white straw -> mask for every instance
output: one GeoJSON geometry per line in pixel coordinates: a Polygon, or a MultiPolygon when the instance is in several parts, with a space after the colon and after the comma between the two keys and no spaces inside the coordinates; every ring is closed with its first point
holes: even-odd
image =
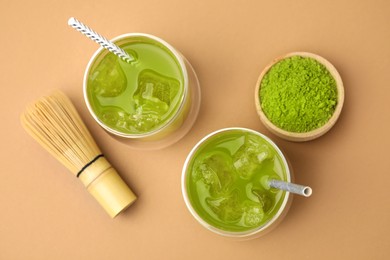
{"type": "Polygon", "coordinates": [[[68,25],[69,25],[86,36],[99,44],[104,48],[108,50],[118,56],[122,59],[127,62],[130,62],[134,60],[134,57],[127,53],[122,49],[107,39],[79,21],[76,18],[72,17],[68,19],[68,25]]]}
{"type": "Polygon", "coordinates": [[[311,196],[312,192],[312,190],[310,187],[287,182],[276,180],[273,179],[269,181],[269,185],[274,188],[290,192],[296,194],[301,195],[307,197],[311,196]]]}

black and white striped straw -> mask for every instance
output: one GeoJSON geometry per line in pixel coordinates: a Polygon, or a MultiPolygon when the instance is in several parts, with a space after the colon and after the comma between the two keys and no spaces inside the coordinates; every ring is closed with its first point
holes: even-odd
{"type": "Polygon", "coordinates": [[[100,45],[104,48],[118,56],[122,59],[127,62],[130,62],[134,60],[134,57],[127,53],[122,49],[107,39],[79,21],[76,18],[72,17],[68,19],[68,25],[72,27],[100,45]]]}

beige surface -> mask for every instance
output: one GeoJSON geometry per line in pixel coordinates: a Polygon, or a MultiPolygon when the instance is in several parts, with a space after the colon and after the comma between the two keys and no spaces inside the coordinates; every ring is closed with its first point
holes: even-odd
{"type": "Polygon", "coordinates": [[[310,259],[386,259],[390,254],[390,177],[388,167],[390,96],[390,4],[387,0],[327,1],[178,1],[91,1],[26,1],[2,1],[0,12],[1,36],[0,83],[2,91],[1,111],[2,125],[1,129],[0,234],[0,259],[310,259]],[[191,62],[198,74],[202,89],[202,103],[199,117],[192,131],[178,143],[161,151],[136,151],[110,137],[90,118],[82,97],[82,80],[84,69],[97,46],[66,25],[69,16],[75,16],[109,38],[128,32],[145,32],[159,36],[178,48],[191,62]],[[215,235],[201,227],[191,216],[185,207],[180,190],[181,167],[192,146],[207,133],[228,126],[248,127],[269,135],[285,152],[290,159],[298,182],[313,186],[312,198],[295,198],[289,213],[279,227],[265,237],[245,242],[230,241],[215,235]],[[291,143],[271,135],[259,121],[253,100],[254,85],[261,71],[273,58],[292,51],[306,51],[319,54],[333,63],[340,73],[345,85],[346,97],[343,111],[339,120],[331,131],[317,140],[305,143],[291,143]],[[120,216],[112,221],[88,193],[80,182],[36,143],[20,126],[19,116],[25,105],[58,87],[70,96],[107,157],[139,196],[139,200],[120,216]]]}

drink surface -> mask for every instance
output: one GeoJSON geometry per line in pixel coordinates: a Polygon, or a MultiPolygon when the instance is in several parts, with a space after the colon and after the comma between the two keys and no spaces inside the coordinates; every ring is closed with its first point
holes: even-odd
{"type": "Polygon", "coordinates": [[[133,62],[127,63],[108,51],[104,51],[98,55],[88,74],[87,89],[87,96],[92,109],[100,121],[112,129],[127,134],[141,134],[151,132],[164,126],[179,110],[184,91],[184,78],[180,64],[171,51],[159,42],[147,37],[137,36],[121,40],[117,44],[127,52],[137,58],[133,62]]]}
{"type": "Polygon", "coordinates": [[[188,165],[186,184],[188,196],[192,206],[199,216],[210,225],[223,230],[235,232],[245,231],[257,228],[268,222],[279,211],[285,196],[285,192],[270,188],[268,184],[268,179],[286,180],[286,166],[283,160],[274,147],[263,138],[253,133],[240,130],[231,130],[216,134],[202,144],[196,151],[188,165]]]}

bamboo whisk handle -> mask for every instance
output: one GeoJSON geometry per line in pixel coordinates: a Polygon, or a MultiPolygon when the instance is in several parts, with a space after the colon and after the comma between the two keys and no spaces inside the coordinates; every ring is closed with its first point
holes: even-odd
{"type": "Polygon", "coordinates": [[[111,165],[104,157],[100,157],[86,169],[83,172],[79,177],[81,181],[85,186],[90,194],[94,197],[112,218],[113,218],[128,207],[136,200],[136,196],[130,189],[111,165]]]}

